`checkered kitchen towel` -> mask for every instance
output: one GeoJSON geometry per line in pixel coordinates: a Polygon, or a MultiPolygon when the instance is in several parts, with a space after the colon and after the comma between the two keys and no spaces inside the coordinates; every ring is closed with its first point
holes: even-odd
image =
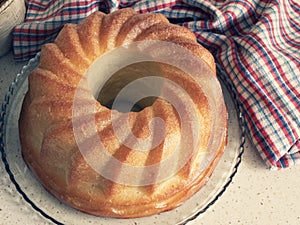
{"type": "Polygon", "coordinates": [[[161,13],[167,16],[172,23],[177,23],[190,29],[196,34],[198,41],[212,52],[216,59],[218,74],[224,76],[230,80],[242,105],[250,135],[259,153],[270,168],[276,169],[285,168],[300,162],[300,25],[300,3],[295,0],[229,0],[225,1],[219,0],[171,0],[155,1],[143,0],[139,1],[131,0],[78,0],[58,0],[48,1],[28,0],[27,5],[28,9],[25,22],[15,28],[13,34],[15,60],[24,60],[33,56],[40,48],[42,44],[53,40],[64,23],[68,22],[77,23],[88,15],[97,10],[109,12],[126,7],[131,7],[140,13],[148,12],[161,13]]]}

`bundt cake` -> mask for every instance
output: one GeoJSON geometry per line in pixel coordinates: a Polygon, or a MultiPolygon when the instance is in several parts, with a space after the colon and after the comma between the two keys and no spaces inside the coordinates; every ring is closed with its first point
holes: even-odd
{"type": "MultiPolygon", "coordinates": [[[[227,113],[221,89],[215,75],[215,66],[213,56],[196,41],[194,34],[184,27],[172,24],[161,14],[137,14],[131,9],[122,9],[107,15],[101,12],[94,13],[78,24],[66,24],[53,43],[48,43],[42,47],[39,66],[28,77],[28,91],[25,96],[19,120],[19,130],[22,153],[24,160],[46,189],[60,200],[79,210],[93,215],[126,218],[147,216],[175,208],[189,198],[207,182],[226,146],[227,132],[227,113]],[[105,61],[102,57],[122,46],[129,46],[134,43],[139,43],[142,48],[141,54],[152,52],[153,60],[133,63],[117,71],[104,83],[102,89],[95,94],[90,87],[93,82],[89,76],[92,67],[102,70],[97,63],[105,61]],[[163,61],[155,62],[156,57],[161,56],[166,50],[162,48],[152,48],[160,42],[168,43],[191,53],[205,68],[197,78],[186,71],[163,61]],[[143,83],[136,85],[150,90],[146,97],[133,106],[131,110],[124,111],[113,108],[112,103],[121,91],[132,83],[143,79],[143,83]],[[160,96],[151,96],[151,88],[167,94],[160,96]],[[170,85],[165,85],[164,80],[170,80],[170,85]],[[151,80],[155,80],[156,84],[151,84],[151,80]]],[[[188,64],[192,57],[181,58],[172,49],[172,55],[188,64]]]]}

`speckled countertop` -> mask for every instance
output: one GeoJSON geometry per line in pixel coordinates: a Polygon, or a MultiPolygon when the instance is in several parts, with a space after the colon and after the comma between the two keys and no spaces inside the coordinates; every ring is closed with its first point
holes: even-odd
{"type": "MultiPolygon", "coordinates": [[[[210,225],[219,224],[247,224],[251,225],[300,224],[300,190],[300,166],[296,166],[292,168],[279,171],[269,171],[256,152],[247,137],[245,147],[245,151],[237,173],[232,182],[223,195],[208,210],[195,220],[187,224],[191,225],[206,224],[210,225]]],[[[38,219],[40,224],[48,224],[48,221],[45,220],[30,208],[17,192],[14,187],[8,180],[8,176],[5,171],[1,161],[0,166],[0,225],[13,224],[34,224],[38,219]],[[34,221],[29,220],[28,213],[35,214],[34,221]]],[[[2,102],[10,84],[25,63],[16,63],[13,61],[12,54],[8,53],[5,57],[0,57],[0,97],[2,102]]]]}

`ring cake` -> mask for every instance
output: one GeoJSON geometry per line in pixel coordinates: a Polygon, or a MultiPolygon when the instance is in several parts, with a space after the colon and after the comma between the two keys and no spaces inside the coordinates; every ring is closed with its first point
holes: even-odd
{"type": "MultiPolygon", "coordinates": [[[[172,24],[161,14],[137,14],[131,9],[122,9],[109,14],[95,12],[80,23],[65,25],[53,43],[46,44],[42,47],[39,67],[29,75],[29,87],[24,100],[19,120],[19,131],[23,158],[32,171],[46,189],[60,200],[79,210],[93,215],[126,218],[146,216],[173,209],[189,198],[207,182],[225,149],[227,136],[227,113],[222,94],[220,86],[215,76],[215,63],[212,55],[196,41],[194,34],[184,27],[172,24]],[[141,64],[143,68],[158,67],[160,77],[171,80],[184,89],[196,113],[196,119],[190,123],[185,115],[181,117],[174,106],[167,100],[158,96],[143,104],[141,109],[127,112],[121,112],[107,106],[125,85],[141,77],[133,75],[130,79],[131,72],[139,67],[118,73],[114,79],[109,80],[98,97],[93,95],[85,81],[85,75],[90,66],[100,57],[118,47],[138,42],[151,40],[175,44],[189,51],[207,67],[216,85],[208,93],[187,73],[171,65],[147,62],[141,64]],[[127,134],[122,131],[124,125],[128,126],[135,139],[151,147],[149,151],[139,150],[135,142],[131,141],[132,148],[121,140],[127,140],[127,134]],[[195,140],[182,131],[184,126],[192,130],[195,124],[200,131],[195,140]],[[128,174],[122,169],[129,167],[138,169],[150,167],[152,172],[136,174],[132,171],[128,174]],[[160,167],[165,161],[173,172],[163,179],[158,179],[167,169],[160,167]],[[93,106],[93,126],[85,119],[91,116],[86,110],[89,104],[93,106]],[[99,172],[94,166],[93,158],[101,161],[104,173],[99,172]],[[126,174],[129,180],[134,180],[133,184],[119,182],[122,174],[126,174]],[[159,117],[164,126],[156,125],[150,122],[159,117]],[[98,153],[105,150],[108,157],[102,160],[98,153]],[[162,139],[153,146],[154,138],[149,141],[151,135],[162,139]],[[184,156],[186,160],[182,166],[174,167],[184,156]],[[74,101],[79,105],[77,114],[74,115],[74,101]],[[121,130],[121,139],[114,131],[119,129],[121,130]],[[113,112],[117,122],[113,125],[113,112]],[[101,143],[102,149],[97,142],[97,137],[101,143]],[[91,127],[97,131],[91,133],[91,127]],[[172,163],[167,160],[172,157],[172,163]],[[214,97],[209,100],[211,93],[214,97]],[[119,163],[111,164],[114,160],[119,163]],[[189,128],[186,124],[193,124],[189,128]]],[[[174,102],[184,102],[176,89],[170,91],[174,102]]],[[[183,112],[188,111],[190,106],[183,106],[183,112]]],[[[148,75],[141,75],[142,79],[148,75]]]]}

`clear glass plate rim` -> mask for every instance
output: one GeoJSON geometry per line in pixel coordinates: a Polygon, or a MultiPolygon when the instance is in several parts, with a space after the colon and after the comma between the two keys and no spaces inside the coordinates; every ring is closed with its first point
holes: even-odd
{"type": "MultiPolygon", "coordinates": [[[[26,194],[22,189],[16,180],[11,170],[8,162],[6,158],[5,141],[6,120],[11,106],[11,102],[15,94],[15,90],[18,86],[21,83],[27,78],[26,73],[28,73],[28,69],[34,64],[38,62],[40,56],[39,52],[35,57],[28,61],[28,63],[22,68],[21,72],[17,74],[14,80],[10,85],[6,94],[1,108],[0,123],[0,143],[1,157],[4,164],[5,169],[9,176],[10,180],[14,185],[16,189],[26,202],[28,202],[34,210],[41,214],[45,218],[56,224],[63,224],[45,212],[36,205],[26,194]]],[[[232,181],[239,167],[244,150],[246,128],[245,119],[241,109],[241,104],[238,99],[236,92],[231,84],[227,79],[226,76],[220,76],[221,81],[224,83],[227,89],[230,89],[229,93],[230,93],[237,112],[239,125],[241,130],[240,140],[240,144],[235,162],[233,162],[231,172],[227,180],[210,201],[204,208],[190,216],[186,218],[178,224],[184,224],[195,219],[200,215],[204,213],[209,207],[215,203],[226,190],[232,181]]]]}

